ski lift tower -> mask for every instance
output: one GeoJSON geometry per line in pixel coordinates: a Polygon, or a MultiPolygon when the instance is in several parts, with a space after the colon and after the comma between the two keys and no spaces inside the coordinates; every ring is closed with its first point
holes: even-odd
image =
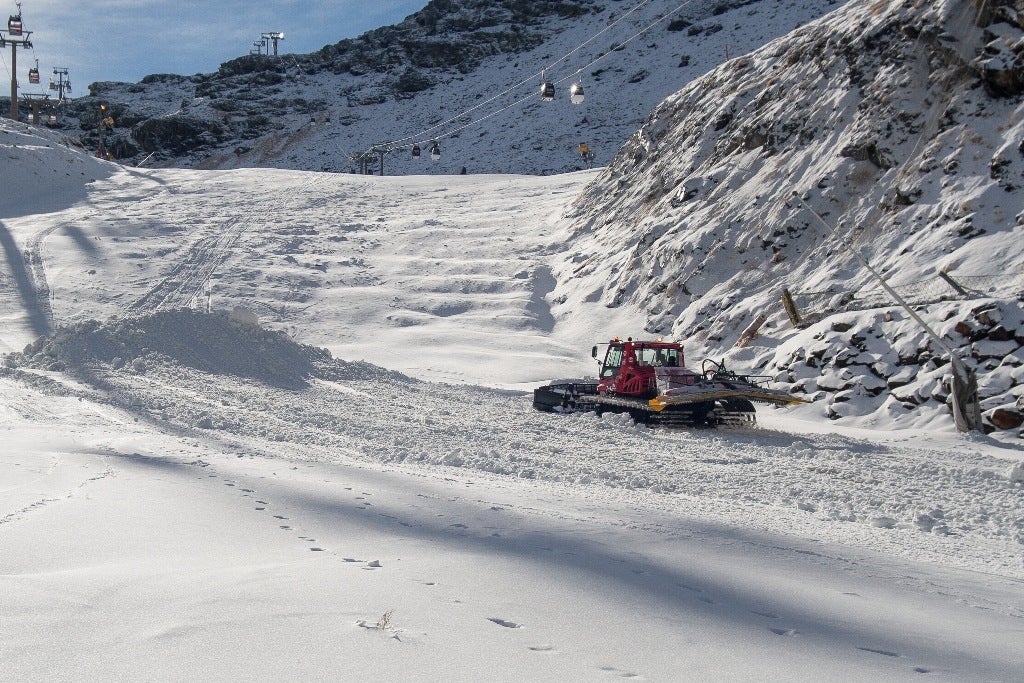
{"type": "MultiPolygon", "coordinates": [[[[264,45],[267,45],[266,41],[272,42],[273,48],[273,55],[278,57],[278,41],[284,40],[284,32],[267,32],[260,35],[264,45]]],[[[268,49],[268,55],[269,53],[269,47],[268,49]]]]}
{"type": "Polygon", "coordinates": [[[18,12],[15,16],[10,14],[6,31],[0,29],[0,50],[10,44],[12,53],[11,64],[11,83],[10,118],[15,121],[19,120],[17,70],[17,48],[32,49],[32,44],[29,39],[32,31],[24,31],[21,13],[21,2],[17,2],[18,12]]]}
{"type": "Polygon", "coordinates": [[[68,68],[62,67],[53,67],[53,74],[58,80],[51,80],[49,89],[57,91],[57,101],[58,105],[62,105],[65,100],[65,93],[71,91],[71,84],[69,78],[69,72],[68,68]]]}
{"type": "Polygon", "coordinates": [[[48,104],[50,96],[46,93],[23,93],[21,97],[29,102],[31,109],[31,124],[38,126],[41,121],[41,111],[44,105],[48,104]]]}

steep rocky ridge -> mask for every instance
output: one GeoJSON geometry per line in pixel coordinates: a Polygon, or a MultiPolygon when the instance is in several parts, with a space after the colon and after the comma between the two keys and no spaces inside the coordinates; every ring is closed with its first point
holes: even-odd
{"type": "Polygon", "coordinates": [[[968,363],[978,369],[987,420],[1017,429],[1023,419],[1024,253],[1024,157],[1020,68],[1024,37],[1021,2],[968,0],[865,0],[853,2],[751,54],[731,60],[664,101],[580,197],[562,222],[575,251],[557,268],[556,313],[566,315],[592,303],[635,311],[649,332],[686,339],[696,355],[726,355],[747,367],[754,365],[792,389],[813,398],[834,418],[944,416],[949,394],[949,365],[944,353],[884,293],[848,247],[852,247],[892,281],[968,363]],[[785,289],[793,294],[807,332],[797,334],[779,299],[785,289]]]}
{"type": "Polygon", "coordinates": [[[383,27],[305,55],[244,56],[221,65],[216,72],[189,76],[154,74],[135,84],[103,82],[90,85],[91,96],[72,101],[63,123],[95,149],[99,142],[99,104],[106,104],[116,126],[106,136],[107,149],[124,162],[157,165],[215,168],[266,166],[311,170],[347,171],[355,167],[348,157],[381,142],[403,140],[385,162],[388,174],[475,172],[551,173],[581,168],[578,144],[585,141],[596,154],[596,164],[604,164],[660,100],[731,56],[752,50],[839,5],[837,0],[710,0],[673,1],[571,0],[527,2],[520,0],[434,0],[398,25],[383,27]],[[409,159],[411,142],[439,137],[444,156],[436,165],[409,159]],[[601,34],[544,75],[559,82],[556,102],[542,103],[538,91],[541,70],[601,34]],[[575,107],[568,103],[569,79],[581,78],[587,90],[587,102],[575,107]],[[430,128],[482,103],[488,104],[435,130],[430,128]],[[479,124],[456,130],[492,113],[479,124]],[[507,95],[488,101],[511,87],[507,95]]]}

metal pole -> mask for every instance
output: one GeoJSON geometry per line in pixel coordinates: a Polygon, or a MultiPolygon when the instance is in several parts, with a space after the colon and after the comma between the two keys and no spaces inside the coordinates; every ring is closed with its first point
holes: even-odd
{"type": "Polygon", "coordinates": [[[10,118],[15,121],[19,120],[18,112],[17,89],[17,62],[16,58],[17,50],[17,43],[11,41],[12,57],[11,91],[10,108],[10,118]]]}

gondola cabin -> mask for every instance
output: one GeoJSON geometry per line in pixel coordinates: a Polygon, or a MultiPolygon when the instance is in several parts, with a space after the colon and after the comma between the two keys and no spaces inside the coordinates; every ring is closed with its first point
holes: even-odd
{"type": "Polygon", "coordinates": [[[31,67],[28,74],[29,84],[40,84],[40,75],[38,67],[31,67]]]}
{"type": "Polygon", "coordinates": [[[570,102],[577,105],[583,103],[585,98],[582,84],[577,82],[572,85],[570,89],[570,102]]]}
{"type": "Polygon", "coordinates": [[[441,152],[438,143],[434,142],[432,146],[430,152],[431,158],[434,162],[441,160],[441,152]]]}
{"type": "Polygon", "coordinates": [[[553,101],[555,98],[555,88],[553,83],[546,81],[541,84],[541,96],[544,101],[553,101]]]}
{"type": "Polygon", "coordinates": [[[19,36],[23,35],[23,25],[20,13],[17,15],[10,15],[8,22],[8,32],[10,36],[19,36]]]}
{"type": "Polygon", "coordinates": [[[419,145],[414,145],[412,149],[411,155],[413,160],[419,160],[421,156],[421,149],[419,145]]]}

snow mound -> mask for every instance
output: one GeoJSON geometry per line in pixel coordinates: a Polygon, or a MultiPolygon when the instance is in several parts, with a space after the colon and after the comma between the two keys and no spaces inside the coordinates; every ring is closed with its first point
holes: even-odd
{"type": "Polygon", "coordinates": [[[188,309],[174,309],[134,318],[114,319],[104,323],[92,320],[59,329],[52,337],[43,337],[28,345],[22,354],[10,354],[4,361],[9,367],[22,365],[44,369],[73,371],[98,365],[143,374],[152,366],[173,364],[182,365],[206,373],[251,379],[280,388],[299,389],[308,386],[310,378],[335,379],[387,372],[362,363],[349,364],[332,360],[329,350],[296,343],[283,332],[267,330],[247,319],[241,321],[236,313],[203,313],[188,309]]]}
{"type": "Polygon", "coordinates": [[[64,135],[6,120],[0,121],[0,150],[8,167],[18,171],[3,174],[4,181],[0,186],[0,218],[9,218],[58,211],[87,198],[89,184],[96,180],[108,178],[120,169],[118,165],[95,158],[85,152],[80,143],[64,135]]]}

